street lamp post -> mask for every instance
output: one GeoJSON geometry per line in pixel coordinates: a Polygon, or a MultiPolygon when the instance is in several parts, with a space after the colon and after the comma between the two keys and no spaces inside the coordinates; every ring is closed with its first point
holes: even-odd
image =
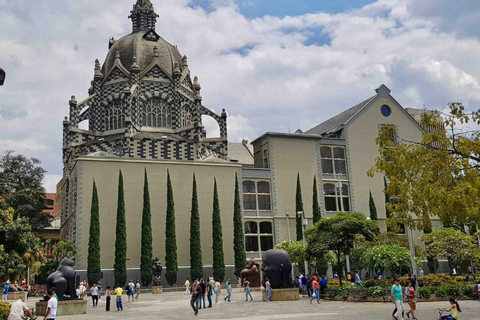
{"type": "MultiPolygon", "coordinates": [[[[302,211],[298,211],[296,215],[302,219],[302,236],[304,252],[306,249],[306,244],[305,233],[305,229],[307,225],[307,221],[304,216],[304,212],[302,211]]],[[[305,269],[305,275],[309,274],[308,273],[308,267],[306,258],[306,254],[305,257],[304,261],[305,269]]]]}

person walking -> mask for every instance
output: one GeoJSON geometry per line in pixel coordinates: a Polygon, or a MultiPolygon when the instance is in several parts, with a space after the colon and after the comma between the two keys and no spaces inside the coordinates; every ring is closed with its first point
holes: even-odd
{"type": "Polygon", "coordinates": [[[9,289],[9,287],[7,283],[6,282],[3,288],[2,301],[7,301],[9,289]]]}
{"type": "Polygon", "coordinates": [[[118,286],[117,287],[115,290],[116,297],[116,301],[117,311],[123,311],[122,297],[123,291],[122,287],[118,286]]]}
{"type": "Polygon", "coordinates": [[[403,317],[404,310],[403,307],[403,299],[402,288],[400,284],[398,279],[395,279],[391,289],[391,299],[395,306],[394,315],[393,315],[396,319],[400,320],[404,320],[403,317]]]}
{"type": "Polygon", "coordinates": [[[206,288],[206,284],[205,284],[203,279],[200,279],[200,281],[199,285],[201,289],[199,308],[200,309],[202,309],[202,300],[203,302],[203,308],[207,308],[205,306],[205,298],[206,288]]]}
{"type": "Polygon", "coordinates": [[[410,318],[410,314],[412,315],[412,319],[416,319],[414,313],[415,309],[416,311],[416,306],[415,289],[412,285],[412,281],[408,281],[408,284],[406,288],[405,289],[405,293],[406,301],[410,307],[410,309],[406,314],[408,318],[410,318]]]}
{"type": "Polygon", "coordinates": [[[186,288],[185,295],[190,295],[190,283],[188,279],[186,278],[184,285],[186,288]]]}
{"type": "Polygon", "coordinates": [[[138,300],[140,293],[140,291],[141,285],[139,280],[137,280],[135,287],[135,294],[136,292],[135,300],[138,300]]]}
{"type": "Polygon", "coordinates": [[[127,291],[128,298],[128,302],[130,302],[130,297],[133,303],[134,300],[134,293],[135,283],[134,285],[133,280],[129,280],[131,281],[128,284],[128,293],[127,291]]]}
{"type": "Polygon", "coordinates": [[[228,278],[226,283],[227,289],[227,295],[224,299],[224,301],[232,302],[231,301],[231,280],[232,279],[228,278]]]}
{"type": "Polygon", "coordinates": [[[325,294],[325,289],[327,288],[328,282],[324,275],[321,276],[320,285],[320,294],[323,295],[325,294]]]}
{"type": "Polygon", "coordinates": [[[419,270],[419,276],[424,276],[424,271],[422,267],[420,267],[419,270]]]}
{"type": "Polygon", "coordinates": [[[355,284],[358,286],[362,286],[362,283],[360,273],[358,270],[355,275],[355,284]]]}
{"type": "Polygon", "coordinates": [[[311,297],[312,293],[312,277],[309,275],[307,275],[306,279],[307,283],[306,286],[307,292],[307,296],[310,297],[311,297]]]}
{"type": "Polygon", "coordinates": [[[83,300],[84,297],[85,287],[83,282],[81,282],[79,286],[79,290],[80,294],[79,293],[79,298],[83,300]]]}
{"type": "Polygon", "coordinates": [[[265,287],[267,295],[266,299],[264,300],[267,302],[269,302],[271,298],[271,287],[269,279],[267,278],[266,280],[265,287]]]}
{"type": "Polygon", "coordinates": [[[251,296],[250,283],[248,280],[245,280],[244,282],[246,294],[246,298],[245,301],[248,301],[249,296],[250,297],[250,301],[254,300],[253,299],[252,294],[251,296]]]}
{"type": "Polygon", "coordinates": [[[191,298],[190,303],[196,317],[198,315],[199,305],[200,296],[201,292],[201,288],[199,285],[198,280],[195,280],[192,286],[191,285],[191,290],[189,290],[191,293],[191,298]]]}
{"type": "Polygon", "coordinates": [[[98,298],[100,301],[101,297],[102,287],[102,284],[99,280],[97,284],[98,292],[98,298]]]}
{"type": "Polygon", "coordinates": [[[111,293],[110,286],[107,286],[107,289],[105,295],[106,293],[106,311],[110,311],[111,297],[111,293]]]}
{"type": "Polygon", "coordinates": [[[212,296],[213,292],[212,291],[214,287],[209,280],[206,284],[206,292],[208,300],[208,308],[212,308],[212,296]]]}
{"type": "Polygon", "coordinates": [[[98,304],[98,294],[99,290],[98,289],[97,284],[94,283],[90,290],[92,298],[93,307],[96,307],[98,304]]]}
{"type": "Polygon", "coordinates": [[[217,279],[215,283],[215,296],[216,294],[215,303],[217,304],[219,303],[219,299],[221,292],[221,284],[219,280],[217,279]]]}
{"type": "Polygon", "coordinates": [[[308,279],[306,275],[301,275],[300,281],[301,281],[302,294],[305,298],[305,295],[307,295],[307,287],[308,279]]]}
{"type": "Polygon", "coordinates": [[[313,277],[312,280],[312,286],[314,290],[314,293],[311,299],[310,298],[310,302],[311,304],[314,299],[317,299],[317,304],[320,304],[320,287],[319,283],[315,277],[313,277]]]}
{"type": "Polygon", "coordinates": [[[49,299],[47,305],[47,309],[44,318],[44,320],[55,319],[57,311],[58,303],[57,299],[54,296],[54,292],[50,289],[49,291],[48,289],[47,295],[49,299]]]}

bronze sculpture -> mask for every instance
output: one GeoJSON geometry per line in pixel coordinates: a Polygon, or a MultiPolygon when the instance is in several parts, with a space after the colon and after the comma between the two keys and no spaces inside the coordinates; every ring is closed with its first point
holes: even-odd
{"type": "Polygon", "coordinates": [[[277,249],[272,249],[265,252],[262,257],[263,263],[262,267],[263,275],[263,285],[265,285],[265,280],[266,278],[270,279],[270,285],[272,289],[287,288],[291,288],[291,274],[292,266],[289,254],[286,251],[277,249]]]}
{"type": "Polygon", "coordinates": [[[57,296],[60,301],[67,300],[73,300],[78,299],[75,288],[75,282],[76,272],[73,267],[74,265],[74,261],[65,257],[60,263],[56,271],[50,274],[47,279],[47,291],[54,287],[56,291],[57,296]]]}
{"type": "Polygon", "coordinates": [[[161,261],[156,257],[153,262],[153,273],[154,277],[153,282],[154,286],[158,286],[161,285],[161,275],[163,268],[161,264],[161,261]]]}
{"type": "Polygon", "coordinates": [[[250,282],[250,287],[260,287],[260,274],[256,263],[254,258],[251,258],[248,262],[246,266],[241,272],[241,280],[243,284],[246,280],[250,282]]]}

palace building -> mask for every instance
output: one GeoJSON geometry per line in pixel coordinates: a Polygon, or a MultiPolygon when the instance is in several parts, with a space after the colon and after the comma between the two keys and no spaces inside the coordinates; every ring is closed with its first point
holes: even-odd
{"type": "MultiPolygon", "coordinates": [[[[243,196],[242,210],[244,218],[245,245],[247,256],[261,260],[261,253],[288,239],[288,228],[295,240],[295,190],[298,173],[301,183],[305,216],[312,226],[312,179],[316,178],[322,216],[329,217],[340,211],[368,212],[369,192],[373,195],[378,212],[381,228],[385,229],[384,181],[382,176],[368,177],[367,170],[372,167],[378,153],[375,139],[383,125],[394,125],[396,131],[411,140],[419,140],[423,130],[414,118],[391,96],[388,88],[382,84],[372,97],[303,133],[266,133],[252,142],[253,151],[246,142],[234,143],[227,140],[227,110],[217,115],[202,102],[200,80],[191,74],[186,56],[155,31],[157,16],[150,0],[138,0],[131,11],[132,32],[119,39],[109,39],[105,62],[95,61],[93,79],[86,98],[78,103],[73,95],[69,102],[70,112],[63,122],[63,153],[64,175],[61,186],[61,240],[74,241],[77,247],[76,266],[80,275],[86,269],[93,181],[97,184],[100,212],[100,236],[102,276],[104,285],[113,285],[114,248],[119,170],[123,173],[127,231],[127,266],[130,278],[139,278],[141,226],[144,172],[148,172],[153,234],[153,256],[165,261],[166,181],[169,170],[174,194],[179,274],[179,284],[189,275],[189,234],[193,174],[197,182],[203,260],[206,276],[211,275],[212,255],[212,211],[214,177],[218,185],[227,276],[233,276],[233,214],[235,175],[239,177],[239,186],[243,196]],[[221,136],[207,139],[201,116],[211,116],[219,125],[221,136]],[[79,124],[87,122],[89,129],[81,129],[79,124]]],[[[434,221],[434,229],[440,224],[434,221]]]]}

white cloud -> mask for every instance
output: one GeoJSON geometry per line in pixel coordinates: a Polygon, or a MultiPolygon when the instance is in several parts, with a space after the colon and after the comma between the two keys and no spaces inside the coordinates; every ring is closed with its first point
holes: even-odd
{"type": "Polygon", "coordinates": [[[62,177],[62,175],[56,174],[46,174],[44,178],[43,185],[47,193],[56,193],[56,186],[62,177]]]}

